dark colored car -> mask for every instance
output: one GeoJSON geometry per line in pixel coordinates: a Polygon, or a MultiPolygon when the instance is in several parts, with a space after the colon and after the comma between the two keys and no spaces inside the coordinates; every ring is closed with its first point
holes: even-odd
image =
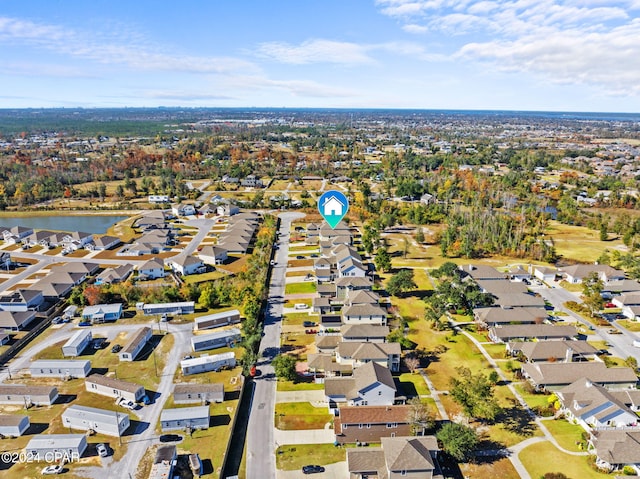
{"type": "Polygon", "coordinates": [[[178,442],[182,440],[182,436],[175,434],[165,434],[160,436],[160,442],[166,443],[167,442],[178,442]]]}
{"type": "Polygon", "coordinates": [[[88,327],[92,325],[93,324],[89,321],[85,321],[78,323],[78,326],[81,327],[88,327]]]}
{"type": "Polygon", "coordinates": [[[116,353],[120,351],[122,348],[122,346],[118,344],[116,344],[111,348],[111,352],[114,353],[116,353]]]}
{"type": "Polygon", "coordinates": [[[297,258],[295,259],[305,259],[305,256],[299,255],[295,257],[297,258]]]}
{"type": "Polygon", "coordinates": [[[313,321],[304,321],[303,323],[303,327],[312,327],[316,326],[316,323],[313,321]]]}
{"type": "Polygon", "coordinates": [[[325,468],[321,466],[317,465],[307,465],[302,467],[302,472],[305,474],[321,473],[325,471],[325,468]]]}

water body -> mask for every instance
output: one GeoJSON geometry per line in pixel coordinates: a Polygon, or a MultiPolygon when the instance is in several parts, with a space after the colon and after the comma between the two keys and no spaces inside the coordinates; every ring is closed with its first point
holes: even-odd
{"type": "Polygon", "coordinates": [[[18,217],[0,217],[0,228],[6,228],[16,226],[28,227],[39,230],[69,231],[77,231],[95,234],[102,234],[106,233],[107,229],[115,223],[128,218],[128,216],[90,215],[72,215],[70,216],[40,216],[18,217]]]}

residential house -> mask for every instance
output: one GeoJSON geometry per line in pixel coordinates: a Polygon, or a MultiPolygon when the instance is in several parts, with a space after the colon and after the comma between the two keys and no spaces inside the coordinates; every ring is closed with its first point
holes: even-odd
{"type": "Polygon", "coordinates": [[[246,187],[261,188],[265,185],[263,185],[263,181],[256,176],[257,175],[250,174],[244,179],[240,181],[241,186],[246,187]]]}
{"type": "Polygon", "coordinates": [[[585,378],[581,378],[567,386],[555,392],[562,405],[562,410],[569,420],[575,420],[587,431],[604,427],[619,427],[638,426],[638,416],[622,402],[618,400],[605,388],[593,383],[585,378]]]}
{"type": "Polygon", "coordinates": [[[209,429],[210,419],[209,406],[205,405],[202,406],[166,409],[162,410],[160,419],[162,432],[192,429],[190,430],[205,429],[209,429]]]}
{"type": "Polygon", "coordinates": [[[373,285],[372,281],[367,278],[361,277],[343,277],[336,280],[335,289],[335,295],[338,300],[344,299],[346,297],[347,291],[354,290],[367,290],[371,291],[373,289],[373,285]]]}
{"type": "Polygon", "coordinates": [[[543,282],[548,283],[554,282],[558,273],[557,269],[541,266],[534,266],[533,271],[534,277],[543,282]]]}
{"type": "Polygon", "coordinates": [[[122,242],[120,238],[112,236],[106,235],[98,237],[94,237],[94,245],[93,249],[97,251],[103,251],[111,249],[121,244],[122,242]]]}
{"type": "Polygon", "coordinates": [[[119,353],[119,357],[120,361],[134,361],[143,349],[152,336],[152,329],[149,327],[143,327],[136,331],[129,341],[119,353]]]}
{"type": "Polygon", "coordinates": [[[219,246],[204,246],[198,253],[198,257],[205,263],[213,266],[217,265],[222,264],[228,259],[228,252],[226,249],[219,246]]]}
{"type": "Polygon", "coordinates": [[[123,283],[122,282],[126,281],[133,271],[133,265],[129,264],[125,264],[115,267],[111,267],[107,268],[98,275],[95,280],[96,285],[123,283]]]}
{"type": "Polygon", "coordinates": [[[314,341],[317,349],[319,353],[330,354],[332,357],[338,345],[342,340],[341,335],[333,333],[331,334],[317,334],[314,341]]]}
{"type": "Polygon", "coordinates": [[[75,250],[83,248],[93,242],[93,235],[90,233],[74,231],[75,232],[70,232],[63,235],[62,244],[67,250],[75,250]]]}
{"type": "Polygon", "coordinates": [[[188,275],[204,273],[206,269],[205,265],[202,259],[189,255],[178,255],[168,260],[168,264],[175,273],[185,276],[188,275]]]}
{"type": "Polygon", "coordinates": [[[31,439],[25,448],[25,452],[28,457],[36,458],[39,461],[46,461],[48,458],[61,456],[70,460],[79,458],[83,455],[87,448],[87,436],[84,434],[38,434],[31,439]]]}
{"type": "Polygon", "coordinates": [[[83,320],[92,322],[93,323],[101,323],[109,321],[117,321],[122,316],[123,308],[122,303],[114,303],[112,304],[99,304],[91,306],[87,306],[83,309],[82,316],[83,320]]]}
{"type": "Polygon", "coordinates": [[[180,362],[181,371],[184,376],[188,375],[201,373],[211,371],[218,371],[224,368],[232,368],[236,366],[235,352],[231,351],[226,353],[211,355],[206,355],[195,358],[185,359],[180,362]]]}
{"type": "Polygon", "coordinates": [[[75,357],[80,356],[85,349],[91,344],[92,340],[92,335],[90,330],[85,329],[81,329],[73,334],[69,339],[62,347],[63,356],[68,357],[75,357]]]}
{"type": "Polygon", "coordinates": [[[597,360],[598,350],[586,341],[578,340],[557,340],[544,341],[520,341],[508,342],[506,351],[513,356],[517,356],[522,355],[526,362],[571,362],[580,361],[597,360]]]}
{"type": "Polygon", "coordinates": [[[155,258],[147,261],[138,267],[138,277],[141,279],[147,279],[151,280],[159,278],[164,278],[165,274],[164,263],[162,259],[158,258],[155,258]]]}
{"type": "Polygon", "coordinates": [[[517,324],[513,325],[504,325],[489,328],[489,338],[496,343],[506,343],[510,341],[523,340],[568,340],[578,336],[577,329],[572,325],[562,326],[543,324],[517,324]]]}
{"type": "Polygon", "coordinates": [[[195,318],[195,323],[194,330],[200,330],[211,329],[231,324],[239,323],[241,319],[240,312],[234,308],[233,310],[225,311],[195,318]]]}
{"type": "Polygon", "coordinates": [[[19,384],[0,384],[0,404],[16,404],[24,406],[32,405],[45,406],[49,406],[55,403],[58,398],[58,391],[56,387],[44,386],[30,386],[19,384]]]}
{"type": "Polygon", "coordinates": [[[179,383],[174,385],[174,390],[173,394],[174,398],[174,404],[200,403],[204,404],[215,403],[222,403],[224,400],[224,385],[221,383],[208,383],[204,384],[194,383],[179,383]]]}
{"type": "Polygon", "coordinates": [[[44,301],[42,291],[21,288],[10,292],[8,292],[0,296],[0,310],[6,311],[17,312],[36,311],[44,301]]]}
{"type": "Polygon", "coordinates": [[[623,315],[628,318],[634,320],[640,317],[640,292],[629,292],[612,298],[611,302],[617,307],[621,308],[623,315]]]}
{"type": "Polygon", "coordinates": [[[521,307],[511,308],[489,307],[483,307],[473,309],[473,314],[475,321],[484,327],[493,327],[506,324],[540,324],[544,322],[548,315],[544,308],[525,308],[521,307]]]}
{"type": "Polygon", "coordinates": [[[172,213],[177,216],[191,216],[196,214],[196,210],[194,205],[190,204],[180,204],[172,206],[172,213]]]}
{"type": "Polygon", "coordinates": [[[523,265],[513,265],[508,272],[508,276],[514,280],[521,281],[526,278],[527,280],[531,278],[531,273],[526,269],[521,266],[523,265]]]}
{"type": "Polygon", "coordinates": [[[625,273],[610,266],[605,264],[578,264],[561,268],[560,271],[564,276],[567,282],[574,284],[582,283],[583,279],[590,275],[592,273],[596,273],[599,279],[606,283],[613,280],[621,280],[625,279],[625,273]]]}
{"type": "Polygon", "coordinates": [[[6,252],[0,252],[0,269],[9,269],[12,263],[12,261],[10,253],[6,252]]]}
{"type": "Polygon", "coordinates": [[[332,313],[333,309],[331,301],[329,297],[319,296],[321,297],[314,297],[312,300],[312,312],[320,314],[327,314],[332,313]]]}
{"type": "Polygon", "coordinates": [[[117,437],[121,437],[130,425],[130,419],[128,414],[115,411],[77,405],[72,405],[66,409],[62,415],[62,425],[70,429],[78,429],[117,437]]]}
{"type": "Polygon", "coordinates": [[[164,228],[166,223],[166,215],[163,211],[159,210],[154,210],[145,213],[139,218],[134,222],[134,226],[144,231],[160,228],[164,228]]]}
{"type": "Polygon", "coordinates": [[[228,347],[240,341],[241,337],[240,330],[236,328],[232,328],[230,329],[224,330],[208,334],[193,336],[191,340],[192,347],[195,352],[206,350],[215,349],[223,347],[228,347]]]}
{"type": "Polygon", "coordinates": [[[338,415],[334,419],[334,428],[336,440],[339,444],[370,443],[379,443],[382,437],[411,436],[410,410],[412,406],[404,405],[387,405],[385,406],[340,406],[338,415]]]}
{"type": "Polygon", "coordinates": [[[474,265],[470,264],[468,265],[464,265],[459,267],[463,272],[466,276],[471,277],[474,281],[483,280],[503,280],[507,278],[507,274],[499,272],[494,268],[490,266],[484,265],[474,265]]]}
{"type": "Polygon", "coordinates": [[[20,226],[16,226],[9,228],[2,231],[3,240],[9,244],[13,244],[22,242],[26,238],[30,236],[34,233],[33,229],[31,228],[20,226]]]}
{"type": "Polygon", "coordinates": [[[188,301],[184,302],[160,303],[148,303],[142,304],[140,308],[145,315],[153,315],[170,314],[181,315],[194,313],[195,309],[195,301],[188,301]]]}
{"type": "Polygon", "coordinates": [[[628,389],[635,388],[638,379],[633,370],[627,367],[617,367],[607,368],[603,362],[574,362],[570,363],[523,363],[522,368],[522,375],[531,382],[533,386],[540,390],[555,391],[567,386],[581,378],[587,378],[593,383],[603,386],[609,389],[628,389]]]}
{"type": "Polygon", "coordinates": [[[342,326],[340,332],[341,330],[342,341],[375,342],[385,342],[387,337],[389,334],[389,327],[385,325],[365,324],[348,324],[342,326]]]}
{"type": "Polygon", "coordinates": [[[135,402],[141,401],[146,392],[144,387],[138,384],[111,377],[98,374],[92,374],[85,379],[85,387],[87,391],[113,398],[123,398],[135,402]]]}
{"type": "Polygon", "coordinates": [[[613,429],[597,430],[592,432],[591,447],[595,449],[596,459],[595,463],[597,466],[610,471],[620,471],[627,465],[634,471],[636,475],[640,475],[640,428],[632,429],[613,429]]]}
{"type": "Polygon", "coordinates": [[[386,367],[392,372],[399,372],[401,352],[400,344],[395,342],[384,343],[362,342],[348,341],[339,343],[336,349],[336,361],[341,364],[349,364],[356,368],[361,366],[369,362],[375,362],[386,367]]]}
{"type": "Polygon", "coordinates": [[[387,321],[387,311],[378,305],[364,304],[356,304],[356,305],[344,307],[342,311],[342,320],[343,324],[365,324],[363,323],[382,325],[386,325],[387,321]]]}
{"type": "Polygon", "coordinates": [[[0,311],[0,329],[4,330],[17,331],[25,329],[36,317],[35,311],[0,311]]]}
{"type": "Polygon", "coordinates": [[[240,210],[241,209],[237,206],[230,204],[223,204],[218,206],[217,205],[216,211],[217,215],[222,216],[231,216],[239,214],[240,210]]]}
{"type": "Polygon", "coordinates": [[[29,370],[32,377],[48,377],[71,378],[80,378],[87,377],[91,369],[91,363],[87,360],[37,360],[30,363],[29,370]]]}
{"type": "Polygon", "coordinates": [[[352,377],[325,378],[325,392],[330,410],[335,412],[339,405],[359,406],[364,405],[375,405],[380,406],[393,405],[395,399],[396,387],[389,369],[374,362],[369,362],[354,370],[352,377]]]}
{"type": "Polygon", "coordinates": [[[521,282],[515,282],[507,280],[494,280],[480,279],[475,281],[483,292],[491,294],[495,299],[495,303],[503,308],[527,307],[540,308],[545,308],[544,299],[529,292],[526,285],[521,282]]]}
{"type": "Polygon", "coordinates": [[[406,437],[381,437],[381,448],[347,448],[347,465],[350,479],[366,479],[380,478],[397,479],[401,477],[420,479],[444,479],[436,456],[439,451],[436,436],[406,437]]]}
{"type": "Polygon", "coordinates": [[[30,426],[29,416],[13,414],[8,415],[2,414],[0,417],[0,437],[4,438],[17,437],[22,436],[30,426]]]}
{"type": "Polygon", "coordinates": [[[431,194],[427,193],[424,193],[420,198],[420,203],[426,205],[434,204],[436,200],[435,196],[431,194]]]}
{"type": "Polygon", "coordinates": [[[148,202],[154,204],[169,203],[170,199],[169,195],[149,195],[148,198],[148,202]]]}

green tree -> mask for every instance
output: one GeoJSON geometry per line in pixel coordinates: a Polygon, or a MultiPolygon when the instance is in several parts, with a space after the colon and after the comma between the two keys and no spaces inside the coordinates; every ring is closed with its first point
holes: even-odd
{"type": "Polygon", "coordinates": [[[468,368],[463,367],[456,368],[460,378],[451,378],[450,383],[451,384],[450,393],[454,400],[461,405],[466,414],[470,417],[484,420],[493,421],[501,411],[501,409],[494,395],[494,384],[489,377],[480,372],[474,375],[468,368]]]}
{"type": "Polygon", "coordinates": [[[409,404],[408,420],[411,430],[411,434],[415,436],[424,434],[425,430],[429,430],[433,428],[435,424],[435,417],[433,412],[428,405],[422,402],[420,398],[416,396],[407,401],[408,406],[409,404]]]}
{"type": "Polygon", "coordinates": [[[416,232],[415,240],[420,244],[424,243],[425,239],[425,237],[424,232],[422,228],[418,228],[416,232]]]}
{"type": "Polygon", "coordinates": [[[603,289],[603,283],[596,272],[592,272],[587,277],[583,279],[583,288],[582,295],[584,303],[590,310],[592,314],[603,309],[604,301],[601,294],[603,289]]]}
{"type": "Polygon", "coordinates": [[[470,427],[451,422],[444,425],[435,435],[440,442],[443,450],[454,458],[459,461],[463,461],[471,458],[472,454],[479,442],[476,432],[470,427]]]}
{"type": "Polygon", "coordinates": [[[383,247],[378,249],[376,253],[374,262],[377,270],[382,272],[386,272],[390,270],[392,266],[391,263],[391,259],[385,247],[383,247]]]}
{"type": "Polygon", "coordinates": [[[599,237],[600,237],[600,241],[607,241],[608,239],[608,230],[607,225],[604,221],[600,226],[599,237]]]}
{"type": "Polygon", "coordinates": [[[393,296],[397,296],[404,292],[417,287],[417,285],[414,280],[414,273],[412,269],[403,269],[390,278],[387,284],[386,288],[389,294],[393,296]]]}
{"type": "Polygon", "coordinates": [[[625,360],[625,364],[626,366],[635,370],[638,368],[638,364],[637,359],[633,356],[628,356],[625,360]]]}
{"type": "Polygon", "coordinates": [[[297,378],[296,367],[296,361],[295,357],[289,355],[281,354],[273,358],[272,364],[274,368],[276,376],[286,380],[293,381],[297,378]]]}

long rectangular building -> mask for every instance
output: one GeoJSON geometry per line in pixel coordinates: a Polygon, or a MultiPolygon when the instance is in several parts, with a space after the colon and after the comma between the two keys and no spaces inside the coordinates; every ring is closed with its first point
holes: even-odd
{"type": "Polygon", "coordinates": [[[175,385],[173,394],[175,404],[200,403],[204,403],[205,404],[213,402],[220,403],[224,401],[224,385],[221,383],[206,384],[192,383],[180,383],[175,385]]]}
{"type": "Polygon", "coordinates": [[[176,315],[191,314],[195,312],[195,301],[190,301],[188,302],[160,303],[152,304],[144,304],[142,308],[145,315],[170,314],[178,314],[176,315]]]}
{"type": "Polygon", "coordinates": [[[30,367],[29,367],[32,377],[43,377],[77,378],[89,376],[88,375],[91,369],[91,363],[87,360],[37,360],[32,362],[30,367]]]}
{"type": "Polygon", "coordinates": [[[236,328],[230,329],[208,334],[196,336],[193,336],[191,340],[192,347],[195,352],[200,351],[230,346],[235,343],[241,341],[241,335],[240,330],[236,328]]]}
{"type": "Polygon", "coordinates": [[[75,357],[79,356],[86,347],[91,343],[92,339],[92,335],[90,330],[86,329],[81,329],[76,332],[62,347],[63,356],[68,357],[75,357]]]}
{"type": "Polygon", "coordinates": [[[119,354],[120,361],[134,361],[152,336],[152,329],[148,327],[143,327],[138,330],[119,354]]]}
{"type": "Polygon", "coordinates": [[[57,388],[48,386],[38,386],[16,385],[0,384],[0,404],[38,405],[38,406],[54,404],[58,397],[58,392],[57,388]]]}
{"type": "Polygon", "coordinates": [[[235,355],[234,351],[220,354],[182,360],[180,364],[183,376],[211,371],[217,371],[225,367],[235,367],[236,363],[235,355]]]}
{"type": "Polygon", "coordinates": [[[145,388],[138,384],[110,377],[97,374],[91,374],[85,381],[85,386],[87,391],[113,398],[124,398],[136,402],[140,401],[145,394],[145,388]]]}
{"type": "Polygon", "coordinates": [[[80,429],[117,437],[121,436],[128,428],[130,424],[130,420],[128,414],[114,411],[76,405],[71,405],[62,415],[62,422],[63,426],[73,429],[80,429]]]}
{"type": "Polygon", "coordinates": [[[209,406],[198,406],[194,407],[164,409],[161,413],[161,428],[162,432],[176,430],[186,430],[187,428],[196,429],[208,429],[210,420],[209,406]]]}
{"type": "Polygon", "coordinates": [[[72,460],[81,457],[87,448],[87,440],[85,434],[39,434],[31,439],[25,448],[25,451],[28,457],[33,457],[40,461],[45,461],[50,457],[58,457],[61,453],[65,459],[72,460]]]}
{"type": "Polygon", "coordinates": [[[234,310],[226,311],[209,315],[199,317],[195,319],[195,330],[211,329],[231,324],[240,322],[240,312],[235,309],[234,310]]]}

